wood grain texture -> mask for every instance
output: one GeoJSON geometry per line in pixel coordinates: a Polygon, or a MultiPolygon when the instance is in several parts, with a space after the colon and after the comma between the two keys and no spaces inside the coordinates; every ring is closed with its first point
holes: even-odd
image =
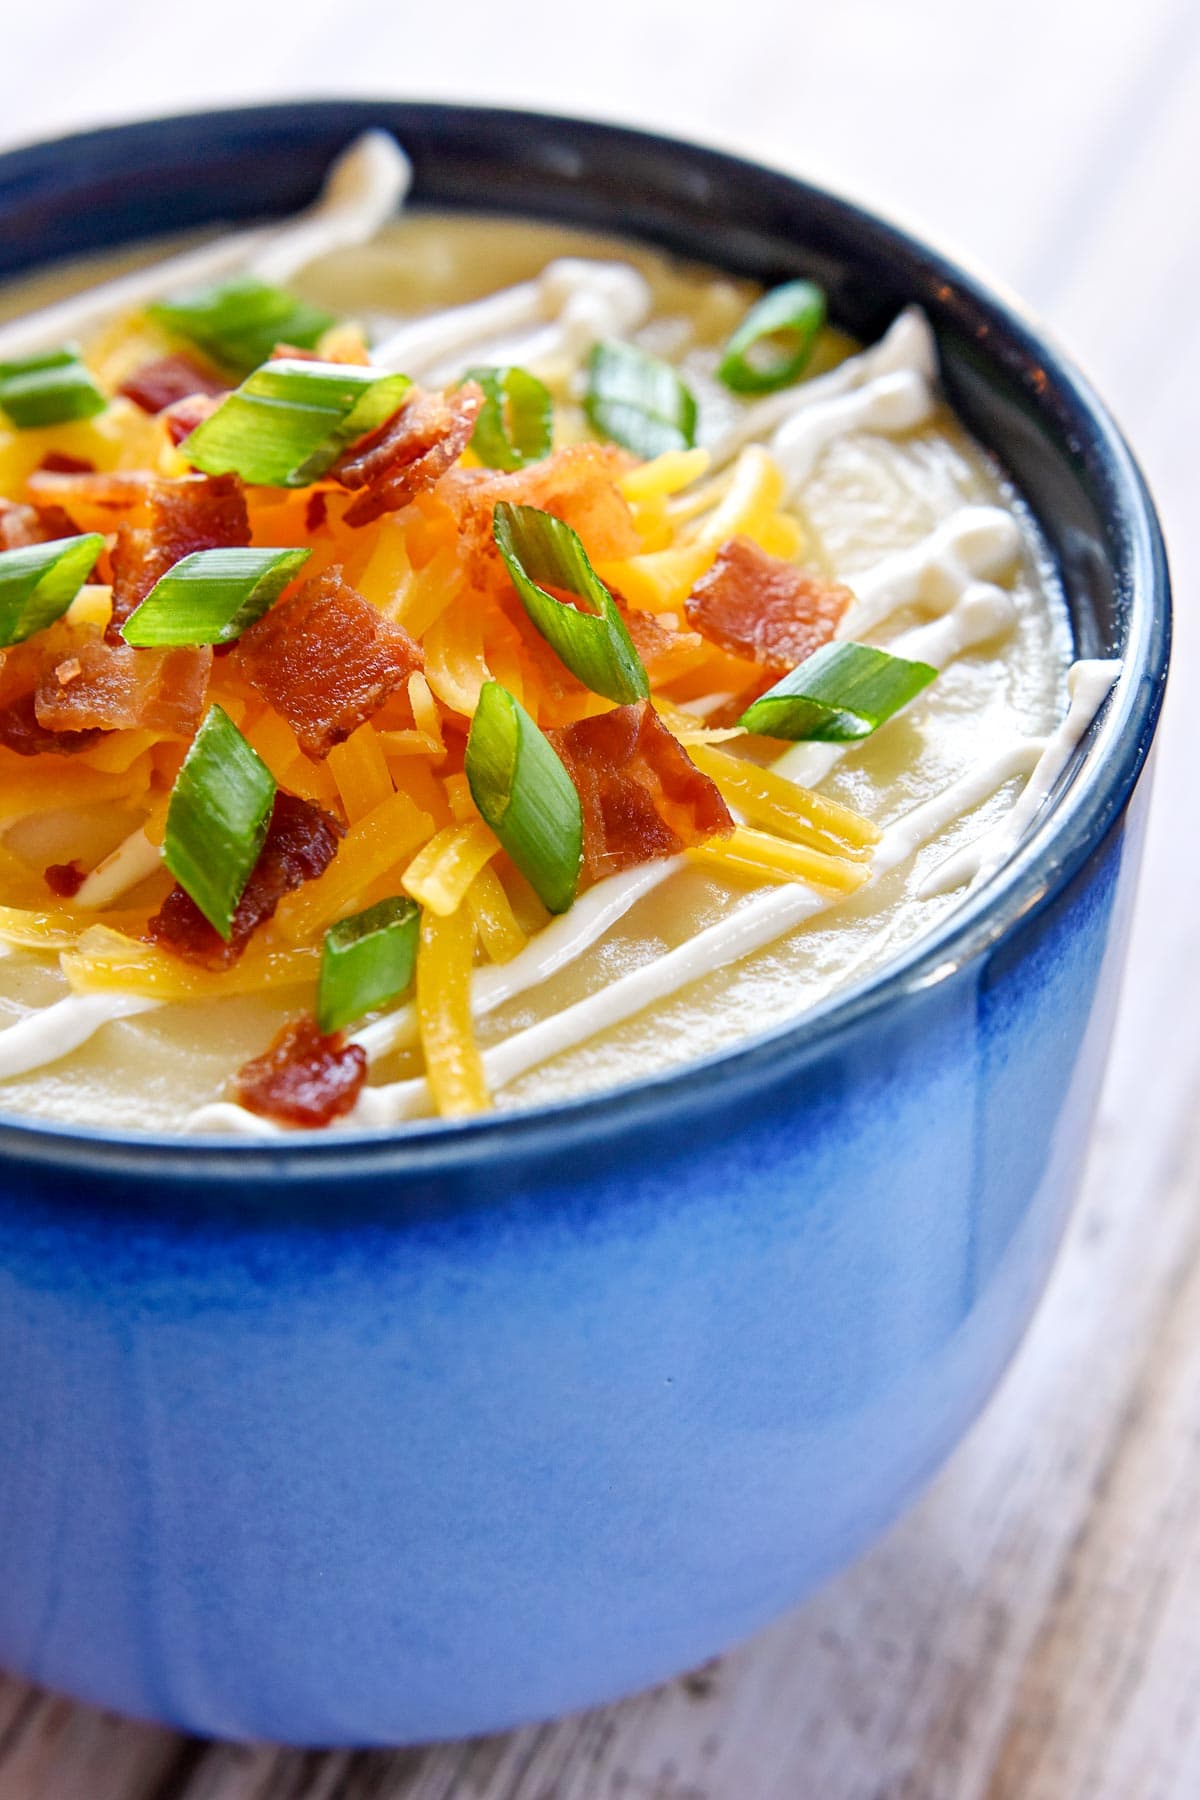
{"type": "Polygon", "coordinates": [[[1156,805],[1119,1031],[1081,1203],[1036,1326],[994,1404],[921,1504],[869,1556],[802,1609],[708,1669],[619,1706],[506,1737],[416,1751],[324,1755],[196,1744],[0,1681],[0,1800],[1186,1800],[1200,1793],[1200,1055],[1195,772],[1200,765],[1200,648],[1193,599],[1200,573],[1197,430],[1200,377],[1200,244],[1193,190],[1200,159],[1200,10],[1193,0],[1146,0],[1138,11],[1097,0],[1011,0],[1005,7],[853,0],[817,12],[788,0],[694,1],[687,33],[671,0],[611,0],[583,55],[531,0],[414,11],[373,0],[294,0],[266,55],[230,54],[247,41],[245,0],[211,0],[181,55],[177,12],[116,1],[98,37],[83,0],[46,0],[6,20],[4,138],[11,142],[98,119],[290,92],[406,90],[619,116],[725,142],[829,181],[905,218],[1023,292],[1088,367],[1129,431],[1165,512],[1180,604],[1176,664],[1158,760],[1156,805]],[[75,41],[90,47],[63,62],[53,47],[75,41]],[[37,73],[52,59],[53,94],[37,73]]]}

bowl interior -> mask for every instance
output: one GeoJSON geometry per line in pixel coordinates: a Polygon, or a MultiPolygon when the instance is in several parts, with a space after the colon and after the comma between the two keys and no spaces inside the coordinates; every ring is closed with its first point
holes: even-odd
{"type": "MultiPolygon", "coordinates": [[[[515,112],[385,101],[312,103],[236,110],[136,124],[12,152],[0,159],[0,277],[162,233],[294,211],[314,198],[331,158],[362,130],[382,125],[400,140],[414,163],[413,204],[546,217],[626,235],[768,283],[804,273],[826,286],[835,321],[868,342],[879,336],[902,306],[916,302],[927,311],[937,335],[947,396],[974,434],[1005,465],[1037,518],[1058,566],[1080,656],[1121,656],[1126,667],[1082,778],[1009,866],[934,933],[858,988],[835,997],[772,1037],[809,1035],[947,959],[968,957],[1078,865],[1124,805],[1148,752],[1165,680],[1169,634],[1168,586],[1161,536],[1141,478],[1111,418],[1081,378],[1022,316],[937,253],[848,202],[779,173],[726,155],[621,128],[515,112]]],[[[546,1109],[547,1115],[601,1108],[616,1098],[608,1095],[546,1109]]],[[[405,1137],[495,1130],[493,1124],[421,1128],[405,1137]]],[[[752,1040],[712,1060],[728,1066],[768,1040],[752,1040]]],[[[658,1091],[679,1078],[668,1074],[642,1088],[658,1091]]]]}

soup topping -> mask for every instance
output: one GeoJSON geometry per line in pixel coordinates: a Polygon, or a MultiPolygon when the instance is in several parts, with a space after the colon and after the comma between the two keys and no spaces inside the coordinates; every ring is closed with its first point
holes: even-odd
{"type": "Polygon", "coordinates": [[[1013,510],[963,503],[923,536],[840,579],[804,521],[804,494],[829,447],[861,433],[901,439],[936,417],[933,342],[919,314],[903,313],[880,344],[808,373],[826,338],[823,294],[810,280],[789,280],[752,303],[715,353],[699,399],[685,370],[650,346],[652,289],[635,266],[559,257],[534,278],[375,334],[280,284],[319,249],[367,239],[405,166],[375,140],[345,162],[312,216],[115,281],[0,334],[0,775],[0,941],[53,967],[69,992],[28,1006],[0,1035],[0,1075],[14,1077],[69,1056],[108,1023],[171,1004],[279,995],[276,1036],[188,1120],[194,1128],[265,1132],[482,1112],[497,1090],[875,885],[1014,779],[1025,789],[1005,818],[923,876],[922,897],[980,880],[1006,859],[1051,794],[1117,675],[1114,663],[1077,663],[1066,718],[1049,733],[1011,738],[884,827],[819,787],[849,751],[899,715],[915,719],[943,669],[1011,633],[1018,614],[1003,578],[1023,546],[1013,510]],[[689,875],[709,882],[695,929],[481,1047],[478,1022],[576,966],[658,887],[689,875]],[[38,336],[62,324],[86,335],[49,348],[38,336]],[[104,848],[105,811],[124,829],[104,848]]]}

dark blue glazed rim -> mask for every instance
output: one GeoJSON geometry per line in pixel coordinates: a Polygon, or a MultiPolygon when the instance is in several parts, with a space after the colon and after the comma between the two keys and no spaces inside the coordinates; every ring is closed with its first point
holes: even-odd
{"type": "Polygon", "coordinates": [[[372,125],[392,131],[414,162],[413,204],[548,218],[630,236],[768,283],[804,272],[826,286],[836,322],[870,342],[906,303],[922,304],[937,333],[947,395],[958,414],[1014,477],[1057,559],[1080,655],[1120,655],[1125,668],[1076,777],[1012,861],[932,932],[867,980],[818,1005],[797,1020],[694,1064],[579,1100],[461,1122],[419,1122],[396,1132],[342,1133],[303,1141],[175,1137],[60,1127],[0,1116],[0,1157],[62,1170],[65,1196],[86,1173],[243,1184],[247,1205],[264,1182],[272,1205],[332,1176],[404,1174],[423,1183],[504,1157],[565,1156],[636,1132],[681,1131],[718,1095],[728,1103],[770,1075],[803,1071],[862,1021],[958,971],[1050,904],[1118,823],[1148,757],[1163,698],[1170,648],[1170,586],[1162,533],[1141,473],[1111,416],[1084,378],[1022,313],[940,254],[856,205],[781,173],[710,149],[605,124],[497,109],[387,101],[313,101],[175,117],[92,132],[0,155],[0,277],[171,231],[291,212],[313,199],[332,156],[372,125]]]}

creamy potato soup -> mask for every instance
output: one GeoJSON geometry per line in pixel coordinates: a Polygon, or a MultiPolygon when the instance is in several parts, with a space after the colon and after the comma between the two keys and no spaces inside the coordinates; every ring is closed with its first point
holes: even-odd
{"type": "Polygon", "coordinates": [[[940,401],[935,346],[921,314],[903,312],[878,344],[857,346],[826,323],[821,292],[802,280],[768,292],[628,243],[518,220],[403,213],[404,159],[375,137],[348,152],[315,209],[289,225],[28,283],[5,296],[0,343],[0,1107],[42,1119],[157,1131],[267,1133],[370,1127],[532,1105],[643,1078],[780,1024],[894,958],[1003,864],[1046,802],[1112,684],[1115,664],[1071,663],[1071,636],[1052,567],[1018,495],[940,401]]]}

